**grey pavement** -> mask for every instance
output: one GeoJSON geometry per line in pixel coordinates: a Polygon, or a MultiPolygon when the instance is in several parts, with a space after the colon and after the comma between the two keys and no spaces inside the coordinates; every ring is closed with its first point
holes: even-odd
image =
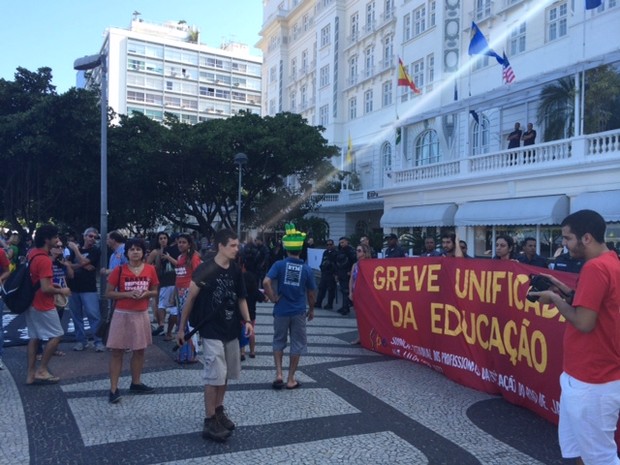
{"type": "Polygon", "coordinates": [[[49,369],[62,379],[59,384],[46,386],[25,386],[26,351],[24,346],[5,348],[4,361],[7,369],[0,371],[2,410],[0,417],[0,464],[243,464],[486,464],[503,465],[568,464],[560,458],[555,426],[524,409],[507,403],[503,399],[463,387],[424,366],[378,354],[348,343],[357,335],[355,317],[344,317],[327,310],[317,310],[315,320],[308,325],[309,354],[301,359],[298,373],[301,389],[275,391],[270,387],[275,375],[271,351],[271,305],[259,304],[257,324],[257,358],[244,360],[241,379],[230,384],[225,403],[229,416],[238,424],[231,438],[222,445],[201,439],[204,413],[202,363],[182,366],[173,361],[172,343],[154,336],[154,345],[147,350],[143,381],[157,388],[155,395],[129,395],[128,353],[120,385],[124,395],[119,404],[108,404],[108,353],[72,352],[70,343],[61,344],[65,357],[54,357],[49,369]]]}

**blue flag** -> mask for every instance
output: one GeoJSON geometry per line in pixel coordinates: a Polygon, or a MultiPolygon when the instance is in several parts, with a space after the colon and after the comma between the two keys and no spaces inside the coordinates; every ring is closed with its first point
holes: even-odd
{"type": "Polygon", "coordinates": [[[585,3],[586,10],[594,9],[599,7],[602,3],[602,0],[586,0],[585,3]]]}
{"type": "Polygon", "coordinates": [[[475,55],[481,55],[479,54],[495,57],[497,61],[502,66],[504,63],[503,59],[494,51],[490,48],[486,39],[476,24],[472,21],[472,35],[471,40],[469,46],[468,52],[470,56],[475,55]]]}

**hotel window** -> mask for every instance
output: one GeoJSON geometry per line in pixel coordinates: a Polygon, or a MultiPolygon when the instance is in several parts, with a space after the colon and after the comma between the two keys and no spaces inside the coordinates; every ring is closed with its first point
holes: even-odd
{"type": "Polygon", "coordinates": [[[411,14],[407,13],[409,14],[404,15],[403,20],[403,30],[404,40],[407,41],[411,39],[412,38],[411,19],[411,14]]]}
{"type": "Polygon", "coordinates": [[[356,13],[351,16],[351,41],[354,42],[356,41],[359,33],[359,15],[360,14],[356,13]]]}
{"type": "Polygon", "coordinates": [[[472,151],[473,155],[478,155],[490,152],[490,123],[487,117],[481,114],[478,118],[479,122],[474,122],[472,130],[472,151]]]}
{"type": "MultiPolygon", "coordinates": [[[[425,80],[424,79],[424,59],[415,62],[411,64],[412,71],[411,75],[414,83],[418,89],[422,89],[424,85],[425,80]]],[[[409,91],[413,94],[413,90],[409,91]]]]}
{"type": "Polygon", "coordinates": [[[308,51],[307,49],[302,51],[301,60],[301,73],[304,74],[308,72],[308,51]]]}
{"type": "Polygon", "coordinates": [[[374,70],[374,51],[373,47],[369,47],[365,52],[365,77],[369,77],[373,74],[374,70]]]}
{"type": "Polygon", "coordinates": [[[307,86],[302,86],[300,90],[301,108],[302,110],[306,109],[307,105],[308,105],[307,96],[307,86]]]}
{"type": "Polygon", "coordinates": [[[366,30],[369,32],[373,30],[375,22],[375,2],[373,1],[366,5],[366,30]]]}
{"type": "Polygon", "coordinates": [[[272,83],[276,82],[277,78],[277,70],[276,66],[272,66],[270,69],[269,74],[269,79],[271,83],[272,83]]]}
{"type": "Polygon", "coordinates": [[[475,18],[479,21],[485,19],[490,16],[491,8],[491,0],[475,0],[475,18]]]}
{"type": "Polygon", "coordinates": [[[520,23],[511,33],[509,45],[510,55],[515,55],[524,52],[526,47],[526,23],[520,23]]]}
{"type": "Polygon", "coordinates": [[[567,35],[567,19],[568,7],[567,2],[564,2],[547,10],[547,40],[552,41],[567,35]]]}
{"type": "Polygon", "coordinates": [[[382,158],[383,166],[384,171],[391,171],[392,169],[392,147],[390,143],[389,142],[385,142],[382,146],[381,150],[382,154],[382,158]]]}
{"type": "Polygon", "coordinates": [[[320,43],[320,47],[324,47],[330,44],[331,37],[330,36],[330,26],[329,24],[327,25],[321,29],[321,33],[320,38],[321,36],[320,43]]]}
{"type": "Polygon", "coordinates": [[[357,99],[356,97],[352,97],[349,101],[349,119],[352,120],[356,118],[357,116],[357,99]]]}
{"type": "Polygon", "coordinates": [[[354,85],[357,81],[358,68],[357,63],[357,56],[353,56],[349,61],[349,75],[350,83],[354,85]]]}
{"type": "Polygon", "coordinates": [[[384,7],[384,17],[387,19],[391,18],[394,13],[395,6],[393,5],[395,4],[394,0],[385,0],[384,7]]]}
{"type": "Polygon", "coordinates": [[[302,22],[303,32],[308,31],[310,24],[309,16],[310,15],[306,14],[302,17],[302,22]]]}
{"type": "Polygon", "coordinates": [[[429,12],[428,17],[428,27],[434,27],[436,24],[436,1],[429,1],[428,8],[429,12]]]}
{"type": "Polygon", "coordinates": [[[294,91],[293,90],[290,94],[290,110],[293,112],[295,112],[297,108],[296,107],[296,92],[294,91]]]}
{"type": "Polygon", "coordinates": [[[319,108],[319,125],[325,127],[328,125],[329,121],[329,105],[324,105],[319,108]]]}
{"type": "Polygon", "coordinates": [[[414,23],[413,28],[414,32],[414,36],[418,36],[426,30],[426,8],[424,5],[413,11],[414,17],[414,23]]]}
{"type": "Polygon", "coordinates": [[[392,65],[393,59],[393,51],[394,35],[389,35],[384,38],[383,45],[383,69],[387,68],[392,65]]]}
{"type": "Polygon", "coordinates": [[[440,162],[439,142],[436,131],[434,130],[426,130],[417,137],[415,144],[415,166],[422,166],[440,162]]]}
{"type": "Polygon", "coordinates": [[[434,54],[431,54],[427,56],[427,68],[428,84],[429,84],[433,83],[434,79],[434,54]]]}
{"type": "Polygon", "coordinates": [[[330,81],[329,69],[329,65],[325,65],[320,69],[319,80],[320,87],[325,87],[325,86],[329,85],[330,81]]]}
{"type": "Polygon", "coordinates": [[[393,83],[391,80],[383,83],[382,88],[382,99],[383,107],[386,107],[392,104],[393,94],[393,83]]]}
{"type": "Polygon", "coordinates": [[[364,108],[365,114],[369,113],[373,111],[373,90],[369,90],[364,93],[364,108]]]}

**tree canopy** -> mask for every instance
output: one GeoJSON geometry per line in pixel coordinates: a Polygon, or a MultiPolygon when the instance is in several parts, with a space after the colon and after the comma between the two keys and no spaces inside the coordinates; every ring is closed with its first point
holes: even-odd
{"type": "MultiPolygon", "coordinates": [[[[314,179],[327,179],[334,170],[329,159],[338,153],[338,149],[327,144],[318,127],[309,126],[301,116],[289,112],[263,118],[248,112],[225,119],[211,120],[191,126],[168,114],[162,125],[141,114],[110,116],[116,122],[108,128],[108,195],[109,229],[127,227],[142,231],[170,223],[185,229],[195,229],[207,234],[221,227],[236,228],[237,217],[238,167],[234,162],[235,153],[244,152],[249,162],[243,167],[242,220],[245,226],[268,227],[303,215],[312,209],[309,195],[314,179]]],[[[100,171],[100,115],[97,92],[73,89],[61,95],[56,94],[50,68],[41,68],[35,73],[18,67],[14,81],[0,80],[0,162],[4,168],[0,194],[0,218],[5,218],[13,229],[32,228],[38,223],[52,220],[79,230],[99,223],[100,171]]]]}

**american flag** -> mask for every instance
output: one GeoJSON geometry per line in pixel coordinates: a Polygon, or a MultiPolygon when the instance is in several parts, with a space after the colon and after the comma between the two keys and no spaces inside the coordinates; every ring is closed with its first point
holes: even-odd
{"type": "Polygon", "coordinates": [[[502,69],[503,80],[505,84],[510,84],[514,81],[516,77],[508,59],[505,54],[504,52],[503,55],[503,62],[502,66],[503,70],[502,69]]]}

